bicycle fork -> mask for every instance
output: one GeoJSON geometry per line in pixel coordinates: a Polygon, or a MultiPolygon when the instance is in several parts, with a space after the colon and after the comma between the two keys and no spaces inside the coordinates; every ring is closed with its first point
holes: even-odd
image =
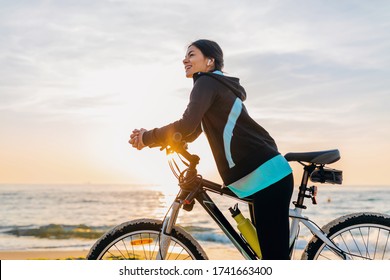
{"type": "Polygon", "coordinates": [[[301,214],[302,210],[301,208],[289,209],[289,215],[292,220],[290,230],[290,258],[292,257],[293,249],[294,244],[299,234],[299,223],[304,224],[311,232],[315,236],[316,236],[326,244],[326,246],[341,258],[347,261],[348,257],[347,254],[341,249],[331,240],[325,234],[317,225],[301,214]]]}
{"type": "Polygon", "coordinates": [[[171,207],[170,213],[167,216],[164,220],[163,223],[160,235],[159,242],[159,251],[156,258],[158,260],[164,260],[167,256],[171,240],[171,233],[174,226],[176,222],[179,212],[180,209],[182,205],[179,201],[174,201],[171,207]]]}

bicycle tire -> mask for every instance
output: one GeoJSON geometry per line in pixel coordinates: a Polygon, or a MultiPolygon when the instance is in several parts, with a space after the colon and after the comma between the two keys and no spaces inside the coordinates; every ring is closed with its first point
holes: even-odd
{"type": "MultiPolygon", "coordinates": [[[[390,259],[390,216],[385,214],[366,212],[362,212],[343,216],[332,221],[322,228],[323,231],[331,241],[346,253],[347,259],[356,260],[375,259],[386,260],[390,259]]],[[[331,249],[320,239],[316,235],[311,240],[307,245],[302,255],[302,259],[316,260],[343,259],[331,249]]]]}
{"type": "MultiPolygon", "coordinates": [[[[151,260],[156,259],[159,249],[159,243],[162,225],[162,221],[151,219],[140,219],[123,223],[115,227],[103,235],[92,247],[87,256],[87,260],[151,260]]],[[[204,260],[208,259],[206,254],[197,241],[181,227],[175,226],[172,231],[172,237],[171,242],[166,259],[173,260],[204,260]]]]}

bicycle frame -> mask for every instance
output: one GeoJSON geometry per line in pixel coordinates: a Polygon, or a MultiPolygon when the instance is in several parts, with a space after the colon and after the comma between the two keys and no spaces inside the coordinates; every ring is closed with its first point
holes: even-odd
{"type": "Polygon", "coordinates": [[[302,209],[297,207],[289,210],[289,215],[292,220],[290,227],[290,257],[292,256],[293,250],[293,246],[297,238],[299,231],[299,222],[306,226],[310,230],[312,234],[316,236],[320,239],[331,249],[342,258],[346,260],[346,254],[339,248],[325,235],[321,229],[306,217],[301,214],[302,209]]]}
{"type": "MultiPolygon", "coordinates": [[[[218,225],[245,259],[259,259],[257,255],[246,241],[247,235],[243,236],[236,228],[236,223],[231,219],[229,214],[235,215],[238,211],[236,206],[229,208],[230,212],[226,217],[227,206],[223,201],[223,214],[213,200],[219,203],[218,195],[237,200],[248,205],[252,221],[256,223],[253,197],[239,199],[228,187],[203,179],[198,173],[196,168],[200,160],[198,156],[189,154],[184,147],[180,151],[175,150],[186,167],[183,171],[176,163],[174,159],[169,161],[172,170],[177,179],[180,189],[175,199],[163,220],[151,219],[138,219],[125,222],[113,228],[101,237],[93,246],[88,254],[87,259],[140,259],[144,260],[161,259],[207,259],[207,255],[199,242],[181,227],[176,225],[177,218],[181,209],[191,211],[196,201],[203,207],[206,212],[218,225]],[[183,160],[181,154],[187,161],[183,160]]],[[[322,228],[301,213],[307,208],[304,204],[306,198],[311,198],[314,205],[317,188],[313,186],[307,187],[308,180],[318,183],[342,184],[342,171],[326,167],[341,158],[338,149],[324,151],[297,153],[289,153],[284,156],[287,161],[293,161],[301,163],[304,167],[304,173],[297,197],[297,201],[292,201],[295,208],[289,209],[290,229],[289,246],[290,259],[294,252],[301,223],[314,235],[307,245],[301,259],[380,259],[384,260],[389,258],[390,215],[372,212],[361,212],[344,215],[329,222],[322,228]]],[[[243,217],[233,218],[240,223],[243,217]]],[[[267,212],[262,215],[272,215],[272,212],[267,212]]]]}
{"type": "MultiPolygon", "coordinates": [[[[256,255],[240,236],[207,193],[208,191],[222,195],[225,195],[231,198],[250,204],[252,202],[248,199],[240,199],[227,188],[220,185],[204,179],[201,179],[201,185],[198,185],[198,189],[191,191],[195,193],[194,198],[217,224],[243,256],[247,259],[257,259],[256,255]]],[[[169,234],[175,222],[181,207],[185,202],[178,197],[173,203],[170,211],[163,223],[161,247],[169,240],[169,234]]],[[[163,258],[166,252],[164,254],[164,248],[162,248],[159,258],[163,258]]]]}
{"type": "MultiPolygon", "coordinates": [[[[245,259],[254,260],[258,258],[250,246],[246,243],[245,239],[240,236],[216,205],[207,192],[211,192],[232,198],[248,204],[251,214],[252,221],[253,219],[252,213],[253,205],[251,198],[239,198],[228,188],[216,183],[209,181],[198,176],[195,168],[199,161],[199,157],[190,154],[184,149],[179,152],[190,162],[187,174],[179,179],[180,191],[172,205],[170,212],[164,220],[160,242],[160,251],[157,259],[163,259],[167,252],[170,240],[170,234],[172,229],[176,222],[181,206],[190,205],[195,199],[201,205],[208,214],[212,218],[231,241],[245,259]],[[190,183],[184,181],[189,178],[190,183]]],[[[304,167],[304,171],[299,189],[297,200],[293,202],[295,208],[289,210],[289,215],[291,219],[290,230],[290,238],[289,242],[290,248],[290,257],[292,256],[294,245],[299,233],[299,223],[301,223],[309,229],[311,233],[323,241],[331,249],[342,258],[346,259],[346,253],[344,252],[326,236],[320,228],[306,217],[302,215],[302,211],[307,208],[303,203],[305,198],[311,198],[315,204],[315,197],[314,190],[307,187],[310,174],[318,167],[316,164],[305,165],[301,163],[304,167]]]]}
{"type": "MultiPolygon", "coordinates": [[[[259,259],[241,236],[237,232],[208,194],[206,192],[211,192],[229,197],[248,204],[250,208],[252,204],[251,199],[241,199],[236,196],[227,188],[220,185],[204,179],[202,179],[202,184],[195,197],[194,198],[203,208],[216,223],[246,260],[252,260],[259,259]]],[[[301,223],[309,229],[313,235],[317,236],[320,239],[343,258],[347,256],[330,240],[326,236],[319,227],[309,220],[309,218],[302,215],[302,208],[297,207],[289,210],[289,215],[291,219],[290,230],[290,238],[289,242],[290,246],[290,257],[292,256],[293,250],[293,246],[298,236],[299,230],[299,223],[301,223]]],[[[173,203],[169,213],[164,221],[160,244],[161,248],[158,259],[164,259],[169,243],[170,239],[169,235],[176,221],[178,214],[183,203],[184,202],[176,199],[173,203]]]]}

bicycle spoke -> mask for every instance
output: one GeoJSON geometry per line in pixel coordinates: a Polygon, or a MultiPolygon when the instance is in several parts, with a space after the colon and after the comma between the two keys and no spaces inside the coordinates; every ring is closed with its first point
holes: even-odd
{"type": "Polygon", "coordinates": [[[359,252],[360,256],[363,256],[361,251],[360,250],[360,249],[356,241],[356,240],[351,232],[351,230],[348,231],[351,236],[351,238],[354,243],[356,247],[359,252]]]}
{"type": "Polygon", "coordinates": [[[114,245],[117,250],[123,258],[124,259],[126,259],[125,255],[123,254],[121,249],[118,248],[116,244],[114,245]]]}
{"type": "MultiPolygon", "coordinates": [[[[149,254],[149,258],[151,261],[152,257],[151,253],[154,253],[152,252],[151,251],[151,246],[149,242],[148,246],[149,244],[148,248],[149,246],[149,251],[148,249],[149,254]]],[[[150,240],[150,232],[148,235],[148,239],[150,240]]]]}
{"type": "MultiPolygon", "coordinates": [[[[133,258],[135,258],[134,246],[132,245],[131,248],[132,246],[132,250],[133,258]]],[[[130,241],[131,239],[130,244],[134,244],[133,243],[133,236],[130,236],[130,241]]]]}
{"type": "Polygon", "coordinates": [[[172,246],[171,245],[171,250],[170,251],[166,257],[167,260],[171,258],[170,257],[174,248],[175,244],[172,246]]]}
{"type": "Polygon", "coordinates": [[[374,253],[374,259],[376,259],[376,254],[378,246],[379,236],[380,238],[380,231],[381,231],[379,228],[376,240],[375,248],[374,253]]]}
{"type": "Polygon", "coordinates": [[[371,227],[369,227],[368,230],[367,241],[367,245],[364,238],[364,237],[362,233],[361,228],[359,228],[359,232],[362,239],[364,245],[366,249],[366,253],[365,257],[371,258],[370,257],[369,250],[368,246],[369,246],[370,235],[370,231],[371,227]]]}
{"type": "Polygon", "coordinates": [[[158,254],[156,248],[158,247],[159,249],[159,244],[158,246],[160,238],[158,235],[158,237],[153,240],[155,240],[154,245],[154,247],[152,253],[152,258],[150,259],[155,259],[154,253],[156,252],[156,259],[158,254]]]}
{"type": "Polygon", "coordinates": [[[348,251],[349,254],[351,254],[351,252],[348,245],[347,244],[347,243],[344,238],[342,233],[340,236],[340,237],[342,240],[344,244],[344,246],[348,251]]]}
{"type": "Polygon", "coordinates": [[[178,255],[177,255],[175,260],[178,260],[180,255],[181,255],[184,249],[182,248],[178,255]]]}
{"type": "Polygon", "coordinates": [[[128,258],[124,258],[126,259],[130,259],[130,257],[129,253],[127,249],[126,243],[125,242],[123,238],[122,241],[122,242],[127,254],[128,258]]]}
{"type": "Polygon", "coordinates": [[[322,254],[319,256],[321,256],[326,259],[331,260],[330,258],[322,254]]]}
{"type": "Polygon", "coordinates": [[[140,238],[139,238],[141,241],[142,246],[144,254],[144,259],[147,260],[147,255],[145,249],[144,243],[142,241],[142,236],[143,235],[139,234],[140,238]]]}
{"type": "MultiPolygon", "coordinates": [[[[152,260],[156,258],[158,253],[160,249],[159,238],[158,234],[151,233],[147,233],[143,234],[138,233],[137,235],[132,235],[121,239],[111,246],[111,248],[106,251],[106,259],[135,259],[152,260]],[[130,247],[127,245],[126,238],[132,246],[130,247]]],[[[175,260],[188,259],[192,259],[185,248],[180,244],[173,240],[172,240],[170,245],[169,245],[167,254],[164,259],[168,260],[172,259],[175,260]]]]}
{"type": "Polygon", "coordinates": [[[386,242],[383,253],[382,258],[383,261],[385,257],[385,253],[387,252],[386,248],[387,249],[388,242],[390,234],[390,232],[388,232],[386,242]]]}
{"type": "Polygon", "coordinates": [[[116,257],[114,254],[112,254],[110,250],[108,250],[107,253],[109,253],[114,260],[116,257]]]}

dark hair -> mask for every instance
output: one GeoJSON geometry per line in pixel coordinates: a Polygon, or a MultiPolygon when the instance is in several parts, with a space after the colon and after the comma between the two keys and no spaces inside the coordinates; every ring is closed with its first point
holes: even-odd
{"type": "Polygon", "coordinates": [[[213,58],[214,60],[215,70],[219,70],[221,71],[224,66],[223,52],[220,46],[215,42],[210,40],[205,39],[201,39],[191,43],[189,46],[193,45],[194,46],[198,48],[203,54],[205,56],[209,58],[213,58]]]}

